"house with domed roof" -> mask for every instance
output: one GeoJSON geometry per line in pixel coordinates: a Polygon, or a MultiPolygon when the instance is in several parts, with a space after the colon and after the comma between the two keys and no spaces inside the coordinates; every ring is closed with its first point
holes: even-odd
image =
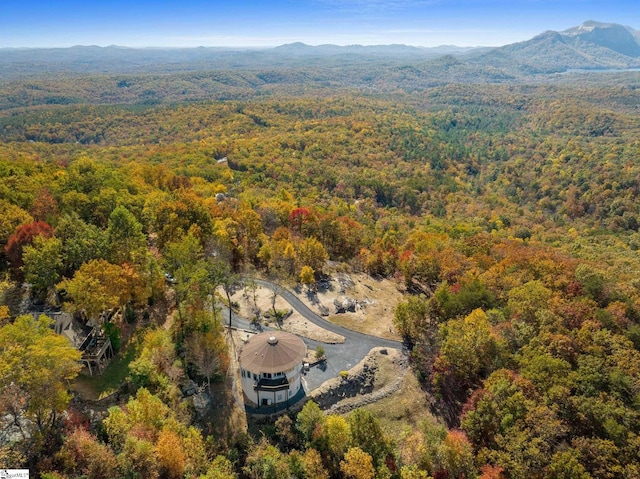
{"type": "Polygon", "coordinates": [[[306,355],[306,346],[302,339],[295,335],[284,331],[269,331],[257,335],[252,338],[242,347],[239,356],[242,389],[248,402],[259,407],[289,403],[302,389],[301,379],[303,360],[306,355]]]}

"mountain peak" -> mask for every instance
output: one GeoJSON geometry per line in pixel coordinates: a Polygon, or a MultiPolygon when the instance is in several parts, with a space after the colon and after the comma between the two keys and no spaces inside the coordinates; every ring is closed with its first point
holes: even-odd
{"type": "Polygon", "coordinates": [[[312,49],[313,47],[302,42],[293,42],[295,43],[290,43],[281,45],[277,47],[275,47],[276,49],[291,50],[305,50],[312,49]]]}
{"type": "Polygon", "coordinates": [[[581,25],[561,32],[562,36],[579,41],[588,43],[609,49],[619,54],[634,58],[640,57],[640,45],[636,31],[628,27],[613,23],[604,23],[590,20],[585,22],[581,25]]]}
{"type": "Polygon", "coordinates": [[[542,33],[529,40],[504,46],[491,51],[470,57],[471,61],[487,64],[499,68],[509,68],[525,74],[536,73],[554,73],[566,71],[570,69],[627,69],[640,67],[640,33],[628,27],[612,23],[606,23],[589,20],[578,26],[559,32],[550,30],[542,33]]]}

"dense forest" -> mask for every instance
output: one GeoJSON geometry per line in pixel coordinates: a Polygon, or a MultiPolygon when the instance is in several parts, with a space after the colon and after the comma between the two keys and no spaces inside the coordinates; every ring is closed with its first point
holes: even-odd
{"type": "Polygon", "coordinates": [[[399,478],[640,478],[640,166],[638,73],[554,77],[510,84],[412,84],[421,73],[395,67],[398,88],[340,88],[318,82],[305,90],[303,78],[287,84],[294,70],[273,79],[257,72],[220,74],[238,83],[221,86],[211,74],[152,76],[62,78],[7,82],[0,103],[0,416],[0,467],[28,467],[42,478],[399,478]],[[310,285],[323,278],[329,260],[333,268],[394,280],[405,297],[392,314],[428,406],[395,435],[367,408],[346,415],[326,414],[311,401],[296,415],[283,415],[273,424],[242,432],[218,415],[198,421],[179,389],[186,378],[205,380],[215,400],[232,365],[217,304],[231,305],[226,293],[250,274],[310,285]],[[81,380],[78,352],[52,330],[46,316],[33,315],[29,305],[75,312],[100,323],[117,351],[113,365],[125,366],[113,404],[97,420],[83,416],[73,383],[81,380]],[[77,93],[75,101],[41,101],[53,81],[57,91],[77,93]],[[155,315],[160,305],[176,311],[171,328],[160,328],[155,315]],[[186,94],[195,85],[222,95],[186,94]],[[106,312],[119,311],[118,320],[104,321],[106,312]]]}

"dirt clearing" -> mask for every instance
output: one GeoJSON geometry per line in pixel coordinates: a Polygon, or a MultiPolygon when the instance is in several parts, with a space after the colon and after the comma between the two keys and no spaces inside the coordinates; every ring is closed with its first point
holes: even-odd
{"type": "Polygon", "coordinates": [[[317,286],[317,292],[299,290],[295,291],[299,298],[316,313],[323,316],[328,320],[352,330],[371,335],[388,339],[401,340],[393,324],[393,319],[395,307],[403,298],[402,293],[398,290],[396,282],[386,279],[375,279],[365,274],[355,274],[335,273],[327,280],[319,282],[317,286]]]}
{"type": "MultiPolygon", "coordinates": [[[[234,294],[231,299],[239,305],[239,315],[250,320],[258,317],[257,321],[261,324],[280,328],[291,333],[321,342],[336,344],[344,342],[344,337],[340,335],[326,330],[314,324],[307,320],[295,310],[279,323],[265,315],[273,316],[273,294],[271,290],[260,286],[254,288],[244,288],[234,294]]],[[[278,295],[275,300],[275,311],[288,311],[292,309],[290,305],[278,295]]]]}

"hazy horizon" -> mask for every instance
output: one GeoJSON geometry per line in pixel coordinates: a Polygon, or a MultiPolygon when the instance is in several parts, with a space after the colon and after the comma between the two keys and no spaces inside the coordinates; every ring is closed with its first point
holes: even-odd
{"type": "Polygon", "coordinates": [[[493,0],[278,0],[267,2],[256,0],[240,0],[233,3],[197,0],[186,3],[169,0],[131,2],[123,0],[99,3],[76,0],[38,0],[17,4],[6,2],[0,6],[0,48],[52,48],[78,46],[118,46],[136,48],[187,48],[196,47],[263,48],[298,42],[313,45],[378,45],[401,44],[422,47],[453,45],[461,47],[499,46],[529,39],[545,30],[564,30],[590,20],[623,24],[636,28],[640,23],[640,9],[631,1],[558,0],[523,0],[517,1],[493,0]]]}

